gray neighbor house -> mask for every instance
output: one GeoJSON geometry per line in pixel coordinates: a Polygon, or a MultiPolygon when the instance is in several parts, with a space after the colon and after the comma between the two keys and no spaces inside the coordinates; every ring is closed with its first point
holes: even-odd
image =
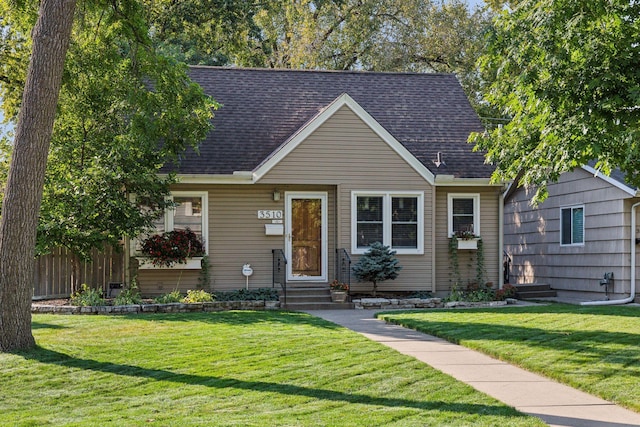
{"type": "MultiPolygon", "coordinates": [[[[187,152],[178,164],[165,168],[177,172],[180,182],[172,187],[172,196],[177,205],[158,225],[158,232],[189,227],[204,240],[210,267],[204,288],[211,291],[273,286],[276,263],[281,267],[288,287],[327,287],[335,279],[344,280],[344,262],[355,261],[377,240],[394,249],[403,268],[397,280],[381,282],[377,289],[382,292],[426,291],[443,296],[453,285],[448,241],[455,231],[470,230],[482,237],[485,279],[498,287],[502,280],[502,186],[489,183],[494,168],[467,141],[469,133],[484,130],[454,74],[342,72],[204,67],[190,67],[190,77],[222,105],[213,118],[214,129],[202,143],[199,152],[187,152]],[[247,264],[251,267],[252,276],[242,275],[247,264]]],[[[125,260],[125,282],[135,276],[142,295],[153,296],[176,290],[195,289],[201,278],[200,263],[163,268],[137,262],[135,244],[131,244],[125,260]]],[[[458,250],[462,280],[476,277],[475,249],[458,250]]],[[[352,291],[368,292],[372,285],[351,280],[352,291]]]]}
{"type": "Polygon", "coordinates": [[[505,194],[504,219],[504,251],[511,258],[510,284],[539,283],[548,284],[558,292],[558,296],[579,301],[632,301],[635,293],[635,281],[638,276],[637,247],[640,235],[640,223],[638,219],[640,196],[638,189],[626,183],[624,175],[619,171],[614,171],[609,177],[597,172],[591,164],[563,174],[558,181],[548,186],[549,196],[544,202],[535,207],[530,204],[535,189],[510,187],[505,194]]]}

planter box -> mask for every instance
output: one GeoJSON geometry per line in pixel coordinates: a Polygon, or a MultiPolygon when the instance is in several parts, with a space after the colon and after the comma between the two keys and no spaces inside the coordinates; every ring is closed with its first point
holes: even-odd
{"type": "Polygon", "coordinates": [[[342,303],[346,302],[347,296],[347,292],[345,291],[331,291],[331,296],[332,302],[338,302],[342,303]]]}
{"type": "Polygon", "coordinates": [[[478,239],[457,239],[458,249],[461,250],[477,250],[478,239]]]}
{"type": "Polygon", "coordinates": [[[149,258],[143,257],[136,257],[139,264],[138,269],[142,270],[149,269],[170,269],[174,270],[197,269],[201,269],[201,262],[203,257],[196,257],[188,258],[185,263],[175,263],[169,267],[165,265],[154,265],[149,258]]]}

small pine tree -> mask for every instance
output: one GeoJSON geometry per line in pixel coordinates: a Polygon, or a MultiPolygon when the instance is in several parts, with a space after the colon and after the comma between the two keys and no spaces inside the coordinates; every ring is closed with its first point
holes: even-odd
{"type": "Polygon", "coordinates": [[[379,242],[375,242],[371,246],[369,250],[364,254],[352,268],[355,275],[359,280],[373,282],[373,295],[375,298],[378,283],[389,279],[393,280],[398,277],[398,272],[402,269],[395,255],[397,251],[391,251],[389,247],[379,242]]]}

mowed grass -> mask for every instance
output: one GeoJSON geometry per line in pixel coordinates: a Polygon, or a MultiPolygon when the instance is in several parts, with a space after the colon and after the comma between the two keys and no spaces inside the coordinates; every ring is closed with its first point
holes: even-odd
{"type": "Polygon", "coordinates": [[[419,362],[343,328],[306,314],[287,312],[244,312],[233,312],[118,316],[78,316],[34,315],[33,330],[39,347],[31,351],[17,354],[0,354],[0,425],[18,426],[69,425],[186,426],[190,425],[225,426],[360,426],[497,425],[522,426],[543,425],[539,420],[526,416],[419,362]]]}
{"type": "Polygon", "coordinates": [[[552,305],[495,309],[475,309],[394,313],[383,313],[378,316],[388,321],[444,338],[552,378],[631,409],[640,413],[640,307],[609,306],[590,307],[556,304],[552,305]]]}

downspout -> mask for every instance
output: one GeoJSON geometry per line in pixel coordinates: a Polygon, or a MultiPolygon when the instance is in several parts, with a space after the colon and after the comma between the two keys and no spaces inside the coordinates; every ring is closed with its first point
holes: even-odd
{"type": "Polygon", "coordinates": [[[615,305],[631,303],[635,300],[636,290],[636,242],[635,238],[636,232],[636,209],[640,204],[640,202],[632,205],[631,210],[631,237],[630,235],[631,253],[630,296],[626,298],[618,300],[598,301],[594,301],[582,302],[581,305],[591,306],[610,305],[615,305]]]}

